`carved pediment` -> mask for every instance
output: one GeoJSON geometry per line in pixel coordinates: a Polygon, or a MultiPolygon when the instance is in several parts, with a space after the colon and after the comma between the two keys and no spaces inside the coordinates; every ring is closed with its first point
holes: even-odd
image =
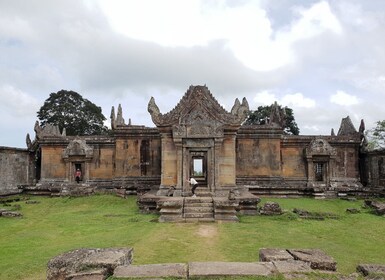
{"type": "Polygon", "coordinates": [[[334,156],[337,154],[336,149],[331,146],[325,139],[317,138],[318,139],[314,139],[306,149],[306,154],[308,157],[317,156],[334,156]]]}
{"type": "Polygon", "coordinates": [[[170,126],[172,127],[179,126],[179,128],[173,130],[178,134],[185,126],[187,131],[190,130],[198,134],[206,134],[205,130],[215,130],[226,125],[240,125],[246,119],[249,108],[246,98],[244,98],[241,104],[237,98],[231,112],[227,112],[217,101],[210,92],[206,86],[191,86],[173,110],[165,114],[161,114],[159,109],[155,102],[154,98],[152,97],[148,105],[148,110],[151,115],[153,122],[158,126],[170,126]]]}
{"type": "Polygon", "coordinates": [[[45,137],[58,137],[65,136],[65,129],[63,129],[63,133],[61,134],[58,126],[50,124],[46,124],[44,127],[40,126],[38,121],[35,122],[34,130],[36,134],[36,138],[39,139],[41,139],[45,137]]]}
{"type": "Polygon", "coordinates": [[[67,159],[71,157],[82,157],[88,159],[92,158],[93,156],[93,148],[87,145],[85,140],[77,139],[71,141],[68,145],[63,151],[62,157],[63,159],[67,159]]]}

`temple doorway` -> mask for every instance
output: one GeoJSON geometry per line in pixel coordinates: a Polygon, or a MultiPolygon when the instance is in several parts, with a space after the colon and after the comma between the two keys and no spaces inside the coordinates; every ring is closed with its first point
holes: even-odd
{"type": "Polygon", "coordinates": [[[207,152],[203,151],[199,152],[191,152],[190,161],[190,177],[194,177],[197,181],[200,187],[207,187],[207,177],[209,173],[208,174],[207,167],[207,152]]]}

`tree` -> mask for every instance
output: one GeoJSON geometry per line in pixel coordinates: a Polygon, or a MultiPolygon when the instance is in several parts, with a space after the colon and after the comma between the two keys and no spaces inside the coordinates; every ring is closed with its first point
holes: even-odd
{"type": "Polygon", "coordinates": [[[364,149],[368,151],[383,150],[385,149],[385,120],[381,120],[383,121],[378,121],[376,127],[370,129],[365,132],[365,138],[366,140],[364,149]]]}
{"type": "Polygon", "coordinates": [[[102,124],[106,119],[102,112],[101,107],[96,106],[95,104],[84,98],[79,94],[73,91],[61,90],[56,93],[51,93],[49,97],[37,113],[37,116],[40,121],[40,126],[45,126],[46,124],[57,125],[62,132],[65,127],[67,135],[89,135],[104,134],[108,129],[102,124]]]}
{"type": "MultiPolygon", "coordinates": [[[[249,111],[249,113],[244,125],[262,125],[267,124],[268,120],[269,120],[272,106],[260,106],[254,111],[249,111]]],[[[286,134],[293,135],[299,135],[299,129],[297,124],[295,121],[293,111],[291,108],[287,107],[282,108],[282,106],[278,105],[279,110],[285,109],[285,120],[284,131],[286,134]]]]}

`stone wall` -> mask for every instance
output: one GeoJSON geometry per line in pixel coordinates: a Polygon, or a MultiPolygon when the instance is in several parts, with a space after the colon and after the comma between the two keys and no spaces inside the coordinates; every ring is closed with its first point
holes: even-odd
{"type": "Polygon", "coordinates": [[[34,173],[35,171],[33,163],[34,159],[33,155],[29,151],[25,149],[21,149],[4,147],[0,147],[0,195],[14,194],[19,192],[18,186],[23,185],[27,185],[33,183],[34,173]]]}

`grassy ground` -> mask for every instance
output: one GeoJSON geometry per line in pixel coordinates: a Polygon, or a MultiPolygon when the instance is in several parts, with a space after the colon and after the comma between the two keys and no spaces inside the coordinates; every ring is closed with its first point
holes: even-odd
{"type": "Polygon", "coordinates": [[[256,216],[242,216],[239,223],[180,224],[158,223],[156,215],[143,215],[138,213],[135,196],[126,199],[105,195],[97,195],[92,197],[72,198],[59,198],[31,197],[31,200],[38,200],[40,204],[26,204],[25,201],[14,202],[5,207],[0,204],[0,208],[13,208],[15,204],[21,205],[22,218],[0,218],[0,279],[45,279],[47,261],[57,255],[70,250],[85,247],[134,247],[134,264],[204,261],[258,261],[258,252],[260,248],[320,248],[336,259],[339,273],[353,273],[358,263],[385,263],[385,251],[384,240],[385,218],[374,215],[364,208],[359,214],[347,214],[345,210],[349,208],[361,208],[363,201],[358,201],[299,199],[268,199],[277,202],[288,212],[279,217],[256,216]],[[313,211],[334,213],[339,219],[313,220],[300,219],[290,211],[294,208],[299,208],[313,211]]]}

